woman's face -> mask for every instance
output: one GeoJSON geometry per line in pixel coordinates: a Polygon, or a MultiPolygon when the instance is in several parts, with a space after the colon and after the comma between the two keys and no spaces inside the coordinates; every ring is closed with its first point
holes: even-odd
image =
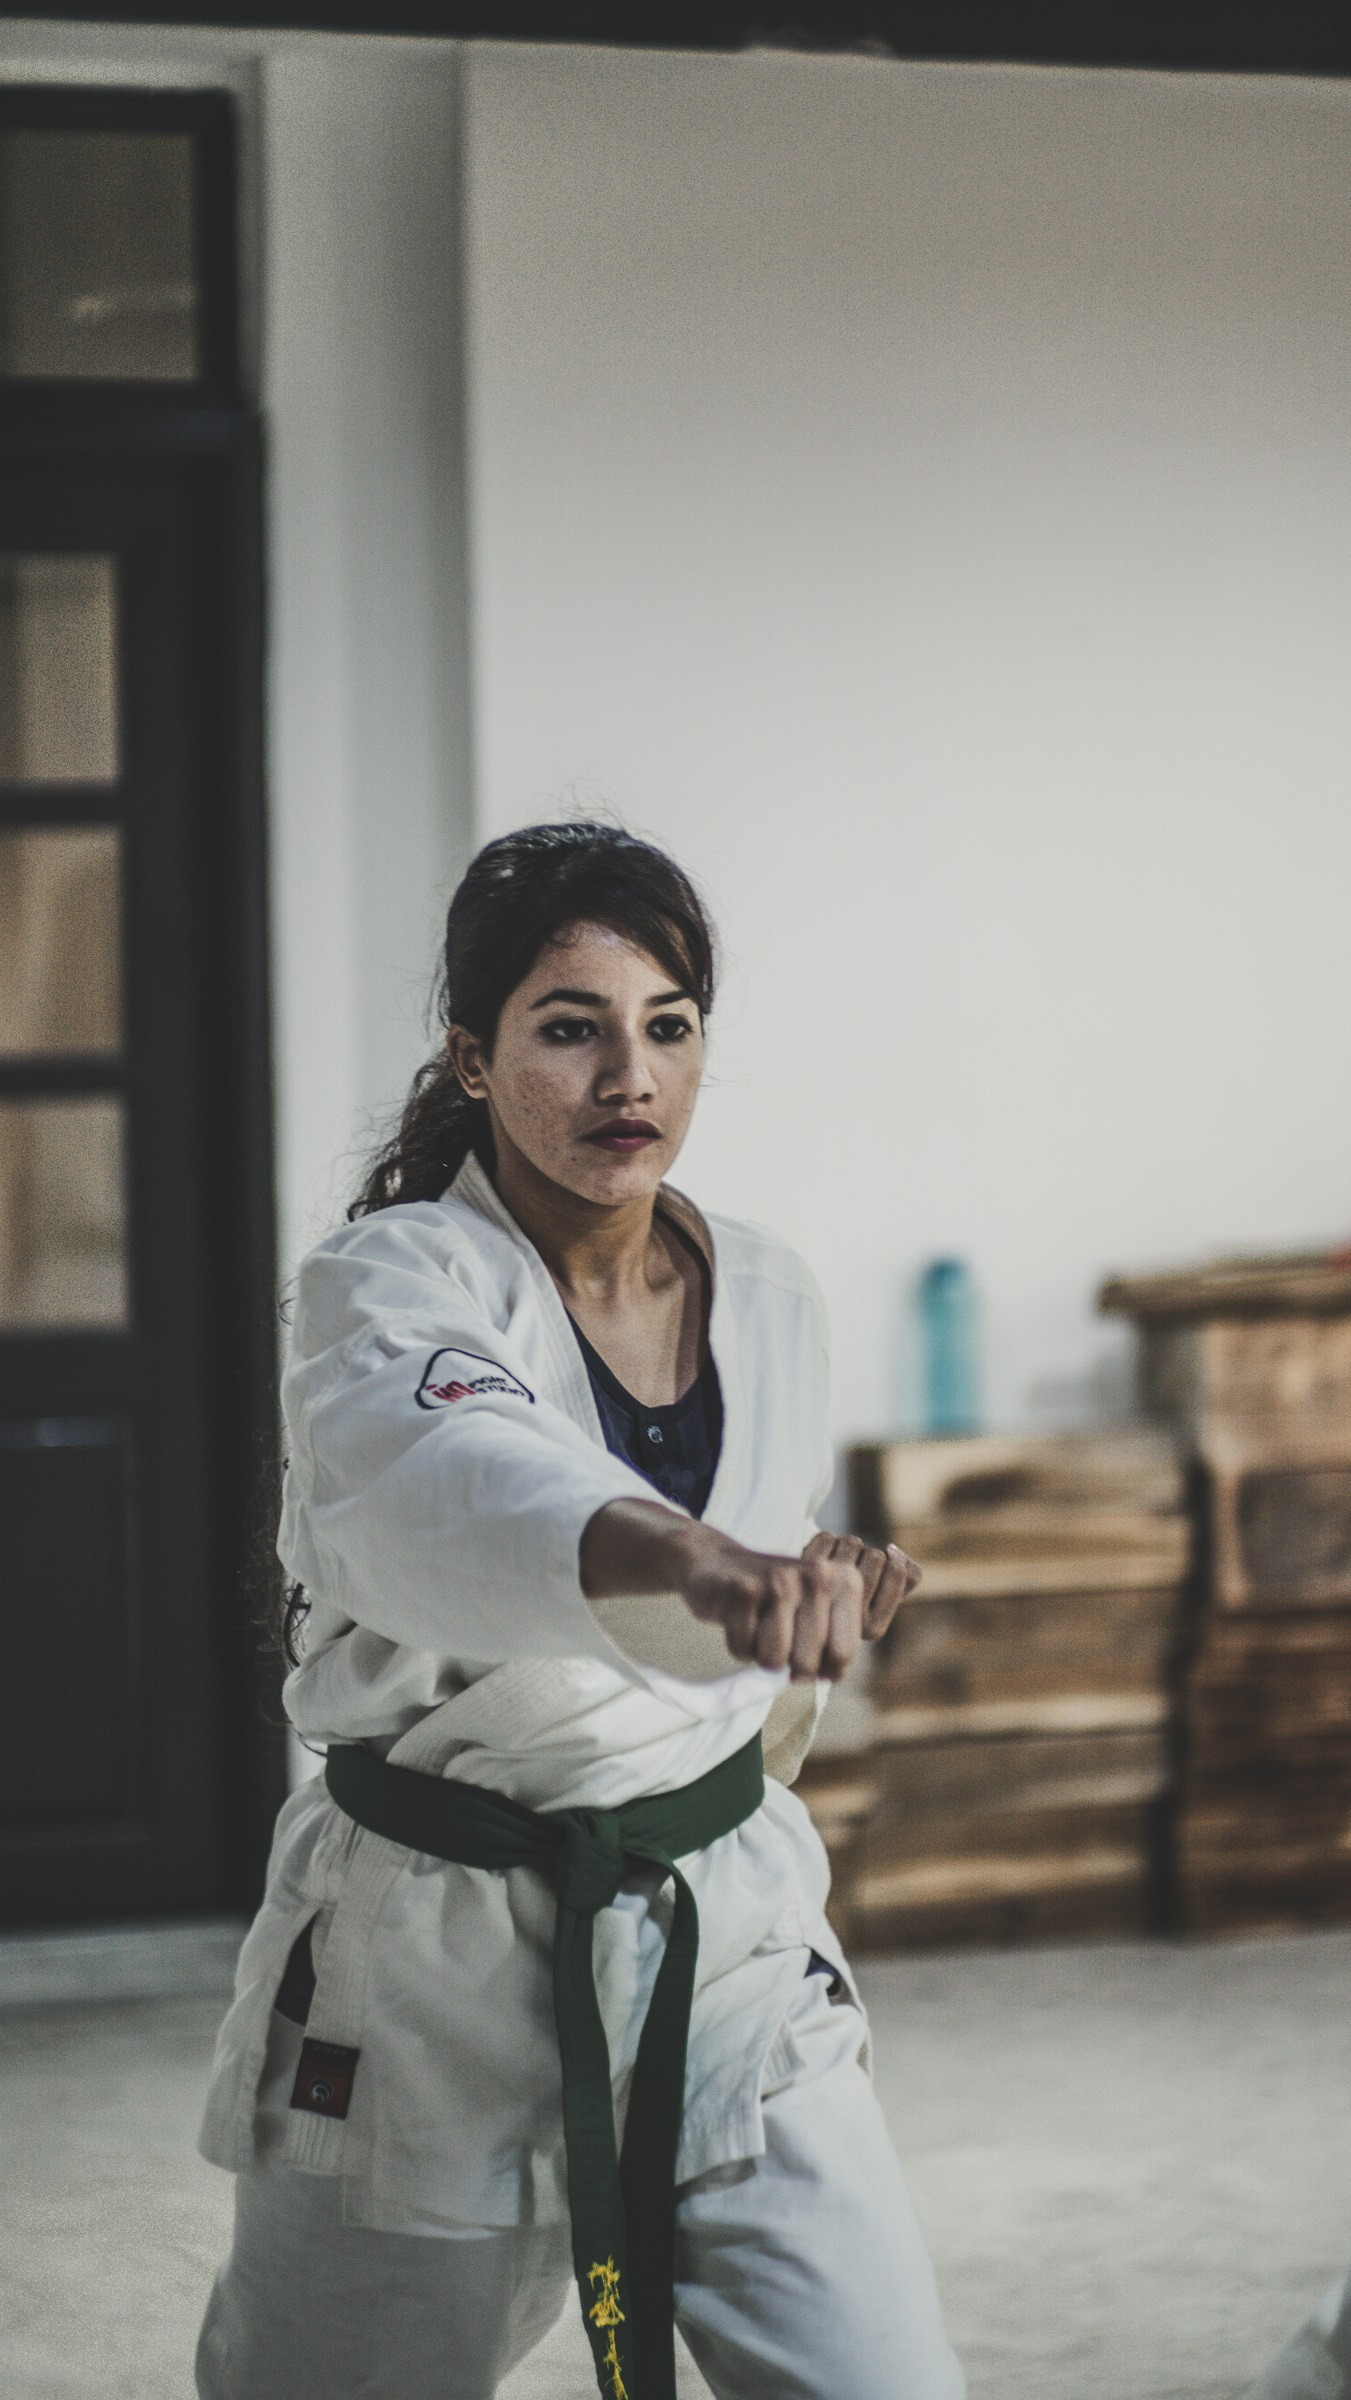
{"type": "Polygon", "coordinates": [[[452,1026],[447,1045],[466,1091],[488,1102],[501,1162],[504,1140],[547,1179],[586,1200],[613,1207],[653,1194],[683,1144],[700,1085],[704,1047],[699,1011],[660,964],[617,931],[585,921],[567,929],[546,948],[503,1008],[490,1060],[466,1029],[452,1026]]]}

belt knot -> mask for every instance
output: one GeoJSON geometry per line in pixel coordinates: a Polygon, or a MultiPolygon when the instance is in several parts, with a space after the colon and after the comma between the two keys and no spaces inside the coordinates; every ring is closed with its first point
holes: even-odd
{"type": "Polygon", "coordinates": [[[582,1916],[592,1916],[615,1899],[622,1878],[623,1858],[615,1812],[599,1810],[562,1811],[563,1835],[556,1868],[558,1904],[582,1916]]]}

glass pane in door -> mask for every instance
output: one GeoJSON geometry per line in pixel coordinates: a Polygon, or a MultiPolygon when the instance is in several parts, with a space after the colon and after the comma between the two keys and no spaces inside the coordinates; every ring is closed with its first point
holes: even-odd
{"type": "Polygon", "coordinates": [[[119,774],[116,567],[111,556],[56,554],[0,555],[0,781],[111,783],[119,774]]]}
{"type": "Polygon", "coordinates": [[[0,1101],[0,1329],[7,1331],[88,1327],[114,1329],[128,1322],[128,1281],[126,1261],[122,1103],[114,1097],[0,1101]]]}
{"type": "Polygon", "coordinates": [[[115,826],[0,828],[0,1056],[116,1053],[121,1043],[120,832],[115,826]]]}
{"type": "Polygon", "coordinates": [[[198,299],[194,256],[192,138],[187,133],[67,129],[10,128],[0,133],[0,375],[183,381],[199,374],[198,299]]]}

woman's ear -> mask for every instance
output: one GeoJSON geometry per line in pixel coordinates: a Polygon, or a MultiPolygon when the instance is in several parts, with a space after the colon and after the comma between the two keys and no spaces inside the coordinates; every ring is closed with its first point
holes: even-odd
{"type": "Polygon", "coordinates": [[[487,1081],[480,1042],[464,1026],[452,1025],[447,1030],[445,1046],[455,1073],[469,1098],[480,1100],[487,1097],[487,1081]]]}

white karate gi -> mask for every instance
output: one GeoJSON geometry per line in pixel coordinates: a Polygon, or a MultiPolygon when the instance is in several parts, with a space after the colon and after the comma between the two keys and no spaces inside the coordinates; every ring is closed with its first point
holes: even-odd
{"type": "MultiPolygon", "coordinates": [[[[305,1658],[285,1687],[290,1717],[308,1740],[365,1742],[395,1763],[481,1785],[531,1807],[609,1807],[691,1783],[764,1730],[767,1800],[746,1824],[681,1863],[699,1909],[700,1938],[677,2178],[681,2187],[681,2316],[719,2394],[958,2400],[962,2377],[942,2332],[930,2270],[866,2080],[867,2024],[824,1909],[829,1872],[807,1813],[789,1791],[824,1694],[729,1660],[720,1630],[698,1625],[678,1598],[587,1604],[578,1580],[579,1537],[593,1513],[614,1498],[656,1499],[653,1488],[606,1450],[586,1370],[552,1279],[472,1158],[442,1202],[382,1210],[329,1238],[302,1266],[283,1398],[290,1450],[279,1549],[313,1597],[305,1658]],[[803,1978],[813,1949],[839,1972],[841,2005],[803,1978]]],[[[388,2386],[404,2400],[478,2398],[555,2315],[566,2270],[566,2175],[551,1981],[552,1893],[530,1868],[491,1873],[408,1852],[351,1823],[316,1783],[294,1795],[280,1815],[263,1905],[241,1953],[236,2000],[221,2030],[202,2136],[204,2155],[241,2175],[235,2253],[214,2294],[198,2371],[210,2400],[271,2400],[241,2326],[269,2319],[273,2351],[311,2285],[340,2316],[351,2359],[384,2274],[443,2294],[427,2366],[388,2386]],[[345,2119],[281,2106],[286,2050],[271,2005],[292,1943],[310,1920],[317,1979],[306,2035],[360,2053],[345,2119]],[[498,2290],[504,2341],[461,2369],[447,2362],[458,2272],[498,2290]]],[[[701,1242],[713,1265],[709,1340],[724,1399],[723,1445],[704,1520],[759,1551],[800,1554],[830,1476],[823,1311],[810,1274],[772,1235],[699,1214],[669,1189],[659,1204],[701,1242]]],[[[637,2044],[670,1913],[655,1870],[633,1875],[594,1923],[594,1965],[621,2127],[637,2044]]],[[[301,2400],[289,2369],[275,2390],[301,2400]]]]}

